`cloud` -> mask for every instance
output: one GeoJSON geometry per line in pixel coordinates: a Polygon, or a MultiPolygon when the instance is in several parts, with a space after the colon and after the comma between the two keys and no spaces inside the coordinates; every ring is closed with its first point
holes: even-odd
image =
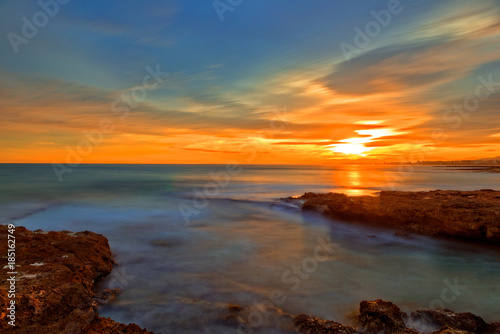
{"type": "Polygon", "coordinates": [[[205,149],[189,148],[178,148],[183,150],[198,151],[202,152],[217,153],[222,153],[235,154],[239,154],[242,152],[238,151],[230,151],[212,150],[205,149]]]}
{"type": "MultiPolygon", "coordinates": [[[[429,1],[392,23],[372,47],[351,62],[329,63],[338,59],[335,43],[324,43],[332,30],[338,32],[337,40],[352,35],[352,29],[341,28],[361,14],[361,8],[350,8],[349,15],[331,26],[326,20],[310,31],[299,29],[293,20],[279,18],[282,30],[264,38],[254,30],[255,17],[242,10],[236,15],[249,20],[227,27],[204,16],[193,25],[190,20],[213,10],[212,6],[186,5],[180,1],[144,6],[128,1],[88,5],[95,10],[81,11],[84,2],[67,7],[18,57],[7,56],[0,64],[0,142],[12,159],[35,153],[48,156],[64,156],[66,145],[75,145],[84,138],[82,131],[97,128],[101,119],[110,118],[115,128],[93,154],[94,161],[132,161],[139,156],[141,161],[190,162],[220,161],[244,153],[243,143],[257,143],[266,154],[254,162],[320,163],[331,158],[345,157],[331,151],[332,146],[361,142],[372,157],[396,157],[414,149],[433,145],[438,156],[457,156],[474,146],[479,153],[493,151],[500,131],[498,111],[499,97],[494,95],[481,102],[480,108],[462,121],[458,129],[442,118],[445,111],[474,91],[478,76],[494,72],[500,63],[498,2],[457,0],[436,4],[429,1]],[[158,64],[172,75],[156,90],[148,92],[148,97],[121,120],[111,104],[143,81],[145,65],[158,64]],[[437,144],[432,144],[432,131],[442,129],[448,135],[447,140],[437,144]],[[293,43],[283,38],[285,32],[299,30],[302,35],[291,34],[293,43]],[[280,128],[276,128],[276,109],[281,110],[287,108],[278,115],[280,128]],[[391,129],[395,132],[386,136],[380,131],[391,129]],[[113,15],[119,5],[123,10],[113,15]]],[[[18,17],[0,25],[19,29],[18,17]]],[[[11,5],[22,12],[33,12],[20,5],[11,5]]],[[[363,4],[367,14],[374,4],[363,4]]],[[[495,81],[500,81],[500,72],[494,76],[495,81]]],[[[292,15],[303,16],[299,10],[292,15]]],[[[323,12],[320,5],[314,11],[323,12]]]]}
{"type": "Polygon", "coordinates": [[[336,66],[332,72],[319,80],[333,90],[344,94],[361,95],[377,94],[397,91],[409,94],[424,90],[429,90],[436,86],[466,77],[475,69],[486,63],[500,59],[500,48],[491,48],[492,39],[498,40],[500,36],[499,13],[498,8],[490,4],[486,6],[480,4],[472,13],[463,11],[453,12],[411,28],[405,35],[400,35],[397,43],[369,51],[349,61],[345,61],[336,66]]]}

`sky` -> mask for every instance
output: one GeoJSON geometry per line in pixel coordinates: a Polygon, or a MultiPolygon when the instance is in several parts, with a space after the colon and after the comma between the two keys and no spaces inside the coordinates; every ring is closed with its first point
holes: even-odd
{"type": "Polygon", "coordinates": [[[198,0],[192,1],[160,0],[45,0],[35,1],[3,0],[0,5],[0,163],[58,163],[72,166],[82,163],[171,163],[330,164],[348,162],[394,162],[490,158],[500,156],[500,0],[341,0],[198,0]]]}

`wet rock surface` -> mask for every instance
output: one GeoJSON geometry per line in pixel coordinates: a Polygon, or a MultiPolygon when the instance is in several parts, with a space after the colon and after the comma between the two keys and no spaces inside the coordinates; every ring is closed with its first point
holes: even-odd
{"type": "Polygon", "coordinates": [[[361,222],[393,227],[403,231],[411,231],[428,235],[450,236],[496,243],[500,243],[500,191],[487,190],[469,191],[452,191],[437,190],[425,192],[389,191],[382,191],[379,196],[349,196],[338,193],[330,193],[324,194],[306,193],[297,199],[305,200],[302,207],[305,210],[315,210],[333,218],[344,220],[361,222]]]}
{"type": "MultiPolygon", "coordinates": [[[[103,236],[90,232],[59,232],[29,231],[22,227],[16,227],[14,235],[16,239],[16,310],[15,327],[8,325],[7,308],[9,301],[8,294],[9,286],[5,283],[8,278],[5,268],[0,273],[0,333],[45,334],[59,333],[120,334],[154,334],[134,324],[123,324],[98,316],[98,306],[111,302],[117,297],[118,290],[105,290],[96,294],[92,289],[97,280],[111,273],[114,263],[107,239],[103,236]]],[[[414,311],[409,315],[400,310],[398,306],[390,302],[379,299],[372,301],[362,301],[352,324],[345,324],[304,314],[294,316],[274,307],[261,305],[257,308],[249,308],[236,305],[218,306],[219,322],[226,327],[257,333],[261,329],[271,332],[276,329],[281,333],[294,333],[313,334],[334,333],[345,334],[398,333],[417,334],[421,333],[458,334],[476,333],[481,334],[500,334],[500,322],[488,324],[481,318],[471,313],[456,313],[448,309],[414,311]],[[256,319],[257,310],[265,316],[256,319]],[[433,329],[419,332],[422,328],[433,329]],[[257,321],[259,329],[254,328],[257,321]]],[[[7,227],[0,224],[0,252],[7,254],[7,227]]]]}
{"type": "Polygon", "coordinates": [[[442,328],[438,331],[431,334],[472,334],[471,332],[455,329],[451,327],[447,326],[446,326],[442,328]]]}
{"type": "Polygon", "coordinates": [[[453,311],[446,309],[441,309],[439,310],[421,310],[412,312],[411,317],[412,321],[418,321],[422,323],[427,323],[436,324],[442,326],[447,326],[456,329],[476,333],[487,332],[488,326],[483,319],[471,313],[454,313],[453,311]]]}
{"type": "Polygon", "coordinates": [[[486,324],[483,319],[470,313],[456,313],[450,310],[445,309],[435,310],[420,310],[413,312],[410,316],[404,312],[402,312],[398,306],[390,302],[379,299],[372,301],[362,301],[360,304],[359,313],[354,321],[357,323],[352,326],[347,326],[333,321],[325,320],[312,316],[301,314],[295,318],[296,332],[304,334],[352,334],[356,333],[363,334],[387,334],[391,333],[398,334],[422,334],[426,333],[439,334],[466,334],[470,333],[481,334],[500,334],[500,323],[486,324]],[[434,328],[441,328],[436,331],[424,330],[420,332],[423,328],[434,328]]]}
{"type": "MultiPolygon", "coordinates": [[[[126,333],[133,334],[152,333],[133,325],[124,325],[98,316],[98,306],[115,297],[117,291],[107,291],[96,297],[92,291],[95,282],[112,271],[114,263],[107,239],[101,235],[86,231],[77,233],[59,232],[29,231],[23,227],[16,227],[13,234],[15,238],[16,267],[15,302],[16,311],[15,327],[8,324],[7,309],[11,299],[7,297],[10,287],[6,283],[9,276],[5,267],[0,273],[0,333],[50,334],[57,333],[126,333]]],[[[0,225],[0,252],[7,255],[7,225],[0,225]]],[[[5,257],[2,266],[8,265],[5,257]]]]}
{"type": "Polygon", "coordinates": [[[312,316],[302,314],[295,317],[294,325],[298,333],[309,334],[331,333],[346,334],[354,334],[358,333],[353,327],[345,326],[337,322],[325,320],[312,316]]]}
{"type": "Polygon", "coordinates": [[[379,299],[374,301],[363,301],[360,305],[360,313],[358,319],[358,329],[364,333],[386,333],[403,332],[406,328],[405,322],[408,318],[408,315],[400,310],[397,306],[390,302],[384,301],[379,299]]]}

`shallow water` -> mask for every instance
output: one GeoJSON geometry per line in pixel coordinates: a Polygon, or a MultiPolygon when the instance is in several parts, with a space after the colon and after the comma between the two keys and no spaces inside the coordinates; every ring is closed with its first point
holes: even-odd
{"type": "Polygon", "coordinates": [[[106,235],[119,264],[100,287],[121,288],[120,300],[101,309],[101,315],[126,323],[134,322],[153,331],[165,333],[236,333],[236,327],[228,326],[220,319],[228,314],[227,305],[238,304],[264,317],[249,319],[254,333],[277,333],[281,331],[265,327],[277,320],[273,311],[262,311],[262,305],[273,306],[281,312],[293,314],[306,313],[347,323],[361,300],[381,298],[395,302],[406,311],[443,305],[456,311],[469,311],[484,317],[486,321],[500,320],[500,251],[475,244],[418,236],[405,239],[394,235],[393,231],[333,221],[315,214],[301,212],[297,206],[279,198],[311,191],[317,192],[338,191],[354,194],[368,194],[387,189],[412,190],[449,189],[470,190],[499,187],[500,174],[438,170],[428,167],[416,167],[412,172],[402,172],[393,166],[355,166],[333,167],[291,166],[244,166],[225,183],[215,188],[212,175],[227,169],[224,165],[83,165],[66,175],[62,183],[57,180],[50,165],[0,165],[0,223],[13,222],[31,229],[60,230],[89,230],[106,235]],[[187,223],[178,207],[193,211],[187,223]],[[209,184],[210,200],[197,195],[209,184]],[[328,254],[323,247],[315,253],[317,248],[329,241],[333,243],[328,254]],[[272,298],[275,291],[280,291],[280,298],[272,298]]]}

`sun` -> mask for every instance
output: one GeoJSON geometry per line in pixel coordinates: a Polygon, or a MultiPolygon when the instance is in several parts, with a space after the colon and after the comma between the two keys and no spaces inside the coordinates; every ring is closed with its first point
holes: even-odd
{"type": "MultiPolygon", "coordinates": [[[[338,153],[342,153],[348,155],[353,155],[366,156],[366,152],[370,151],[378,147],[367,147],[363,144],[372,143],[379,138],[404,134],[407,132],[399,132],[393,129],[389,128],[381,128],[379,129],[374,129],[356,130],[355,132],[365,137],[361,137],[349,138],[340,140],[338,144],[329,145],[329,149],[334,152],[338,153]]],[[[376,121],[370,121],[370,123],[376,124],[376,121]]]]}
{"type": "Polygon", "coordinates": [[[362,138],[351,138],[340,140],[341,144],[335,144],[331,145],[331,150],[335,152],[340,153],[351,155],[364,155],[363,153],[367,152],[373,149],[373,148],[366,147],[362,144],[370,142],[371,138],[367,137],[362,138]]]}
{"type": "Polygon", "coordinates": [[[352,155],[364,155],[363,153],[370,151],[373,148],[368,148],[366,147],[362,144],[349,144],[345,143],[347,144],[338,144],[331,148],[332,151],[339,153],[347,154],[352,155]]]}

